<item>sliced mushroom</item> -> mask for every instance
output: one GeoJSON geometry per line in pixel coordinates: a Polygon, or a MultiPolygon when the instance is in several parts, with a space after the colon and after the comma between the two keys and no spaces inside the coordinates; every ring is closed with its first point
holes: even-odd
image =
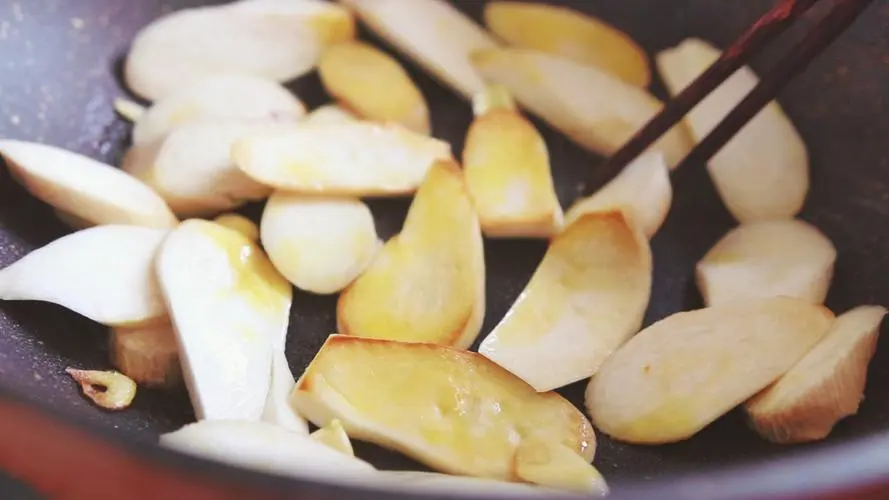
{"type": "Polygon", "coordinates": [[[338,332],[358,336],[408,341],[437,343],[465,348],[472,344],[480,330],[485,311],[485,272],[483,244],[478,219],[458,166],[452,162],[442,162],[433,166],[413,201],[401,233],[388,241],[366,271],[340,295],[337,310],[338,332]]]}
{"type": "Polygon", "coordinates": [[[499,85],[488,89],[473,100],[477,116],[470,127],[466,138],[463,159],[467,187],[477,208],[482,229],[488,237],[550,237],[562,229],[563,213],[554,189],[546,143],[534,126],[518,112],[507,90],[499,85]]]}
{"type": "Polygon", "coordinates": [[[265,198],[272,192],[271,188],[252,179],[239,169],[231,160],[231,147],[240,139],[259,133],[273,133],[284,125],[239,120],[229,121],[205,121],[189,123],[178,127],[172,131],[160,142],[137,145],[129,151],[124,160],[123,168],[156,190],[179,216],[193,216],[219,213],[239,206],[249,201],[265,198]]]}
{"type": "Polygon", "coordinates": [[[320,478],[340,482],[355,482],[377,473],[370,464],[354,457],[349,457],[320,443],[306,435],[291,432],[269,423],[232,420],[199,421],[160,437],[161,446],[188,454],[266,473],[316,480],[320,478]]]}
{"type": "Polygon", "coordinates": [[[603,21],[570,8],[542,3],[529,3],[513,1],[492,1],[485,6],[484,15],[485,22],[492,32],[512,46],[538,51],[573,60],[580,63],[597,67],[614,75],[632,85],[644,88],[650,84],[651,76],[648,58],[644,50],[628,35],[603,21]]]}
{"type": "MultiPolygon", "coordinates": [[[[809,188],[809,171],[807,150],[800,136],[777,102],[772,102],[755,117],[710,160],[708,170],[725,204],[738,221],[745,222],[792,217],[800,211],[809,188]]],[[[686,116],[685,120],[695,140],[700,141],[757,85],[758,79],[749,67],[743,67],[707,97],[686,116]]],[[[676,47],[663,52],[656,57],[658,70],[671,93],[677,95],[719,58],[720,51],[700,39],[688,39],[676,47]]]]}
{"type": "MultiPolygon", "coordinates": [[[[523,106],[580,145],[600,155],[609,156],[615,152],[661,110],[663,104],[649,93],[594,67],[538,52],[511,48],[496,48],[474,52],[471,61],[487,82],[505,85],[523,106]]],[[[652,146],[650,150],[661,152],[672,169],[691,149],[692,141],[683,125],[677,125],[652,146]]]]}
{"type": "Polygon", "coordinates": [[[198,419],[234,419],[257,420],[261,417],[268,397],[273,363],[273,352],[280,346],[288,324],[292,290],[289,283],[277,272],[256,244],[237,232],[207,221],[191,220],[182,223],[167,239],[158,254],[156,266],[161,287],[177,336],[186,384],[198,419]]]}
{"type": "Polygon", "coordinates": [[[551,390],[592,376],[610,354],[640,329],[650,296],[652,276],[652,258],[647,238],[621,211],[589,213],[581,217],[553,240],[542,262],[525,289],[503,319],[480,345],[479,352],[525,381],[539,391],[551,390]]]}
{"type": "Polygon", "coordinates": [[[251,75],[223,74],[204,77],[186,85],[157,101],[141,115],[135,123],[132,135],[134,145],[148,144],[161,140],[174,129],[184,124],[202,121],[236,120],[275,121],[285,122],[299,120],[306,114],[305,107],[296,96],[276,82],[251,75]]]}
{"type": "Polygon", "coordinates": [[[336,124],[349,123],[360,120],[354,114],[338,105],[334,104],[327,104],[313,110],[302,122],[307,125],[326,124],[336,124]]]}
{"type": "Polygon", "coordinates": [[[824,339],[788,372],[775,383],[748,401],[744,406],[752,426],[763,437],[776,443],[797,443],[819,440],[827,437],[836,423],[845,417],[856,414],[864,392],[868,365],[876,349],[880,325],[887,311],[881,306],[861,306],[840,315],[824,339]]]}
{"type": "Polygon", "coordinates": [[[366,119],[381,122],[396,122],[420,134],[430,134],[429,112],[425,99],[408,74],[396,60],[384,52],[368,44],[361,42],[351,42],[336,45],[326,50],[320,60],[318,70],[321,81],[329,94],[366,119]]]}
{"type": "Polygon", "coordinates": [[[83,230],[63,237],[34,251],[0,271],[0,300],[36,300],[58,304],[99,323],[111,326],[134,326],[150,323],[167,315],[163,300],[153,269],[155,255],[167,234],[166,230],[134,226],[106,225],[83,230]]]}
{"type": "Polygon", "coordinates": [[[586,213],[614,209],[621,209],[627,212],[638,224],[648,238],[652,238],[663,224],[671,207],[673,194],[669,171],[661,153],[652,153],[641,156],[626,166],[617,177],[590,196],[577,201],[566,213],[566,227],[586,213]]]}
{"type": "Polygon", "coordinates": [[[289,2],[277,0],[244,0],[224,5],[184,9],[163,16],[142,29],[134,38],[125,66],[125,79],[129,88],[146,99],[158,100],[207,76],[226,74],[250,75],[276,81],[291,80],[312,70],[325,47],[354,37],[354,20],[348,10],[331,2],[312,0],[289,2]]]}
{"type": "Polygon", "coordinates": [[[257,181],[281,190],[310,194],[321,194],[335,196],[399,196],[414,193],[435,160],[451,159],[451,149],[448,143],[413,132],[396,125],[383,125],[357,121],[352,123],[333,123],[295,126],[277,131],[250,136],[235,143],[231,154],[235,163],[248,175],[257,181]]]}
{"type": "Polygon", "coordinates": [[[372,214],[366,204],[357,199],[341,198],[313,197],[276,191],[270,198],[263,213],[261,224],[262,243],[275,267],[292,283],[300,289],[319,294],[330,294],[338,292],[350,284],[368,267],[382,245],[377,235],[372,214]]]}
{"type": "Polygon", "coordinates": [[[61,149],[42,144],[3,139],[0,143],[0,153],[5,159],[11,173],[30,193],[44,202],[89,224],[120,224],[167,228],[175,226],[178,222],[162,198],[144,183],[120,170],[87,157],[61,149]]]}
{"type": "Polygon", "coordinates": [[[587,388],[586,405],[597,428],[620,441],[642,444],[659,444],[681,441],[690,437],[730,410],[772,383],[789,370],[823,337],[834,322],[834,316],[827,308],[796,299],[780,297],[714,307],[675,314],[644,329],[606,360],[587,388]]]}
{"type": "Polygon", "coordinates": [[[259,229],[253,221],[242,215],[234,213],[227,213],[219,216],[214,219],[214,222],[220,225],[238,232],[251,241],[255,242],[259,241],[260,235],[259,229]]]}
{"type": "Polygon", "coordinates": [[[778,296],[795,297],[815,303],[824,302],[832,279],[837,252],[830,240],[815,227],[801,220],[776,220],[742,224],[725,235],[704,257],[696,266],[697,284],[707,305],[732,304],[742,300],[778,296]]]}
{"type": "Polygon", "coordinates": [[[404,453],[436,470],[449,473],[506,480],[514,480],[513,461],[517,448],[528,438],[563,444],[588,463],[595,452],[595,436],[592,427],[580,411],[556,393],[538,393],[520,380],[476,353],[432,344],[406,343],[337,335],[328,339],[297,384],[290,401],[316,425],[323,426],[335,418],[339,419],[351,437],[375,443],[404,453]]]}
{"type": "Polygon", "coordinates": [[[507,498],[515,499],[536,498],[551,500],[561,498],[567,498],[568,493],[560,491],[517,482],[475,477],[450,475],[430,472],[408,471],[380,471],[366,484],[371,487],[394,489],[400,492],[407,493],[444,496],[451,495],[470,496],[474,498],[494,498],[498,499],[507,498]]]}
{"type": "Polygon", "coordinates": [[[341,3],[351,8],[374,32],[413,60],[432,75],[468,100],[484,89],[484,83],[469,62],[469,55],[476,50],[497,47],[496,43],[484,29],[444,0],[340,0],[341,3]]]}
{"type": "Polygon", "coordinates": [[[113,366],[140,385],[151,387],[173,388],[181,385],[183,381],[175,334],[172,325],[165,319],[159,323],[140,327],[124,328],[112,328],[110,335],[109,349],[113,366]]]}
{"type": "Polygon", "coordinates": [[[537,440],[530,440],[526,443],[522,443],[516,451],[514,468],[516,477],[520,480],[529,483],[561,490],[572,491],[598,497],[605,497],[609,492],[609,488],[605,480],[595,467],[569,447],[562,443],[537,440]]]}

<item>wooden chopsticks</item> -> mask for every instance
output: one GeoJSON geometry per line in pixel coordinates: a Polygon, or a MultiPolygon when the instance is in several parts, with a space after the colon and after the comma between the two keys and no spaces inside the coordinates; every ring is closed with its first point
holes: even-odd
{"type": "MultiPolygon", "coordinates": [[[[778,4],[743,33],[722,55],[718,60],[682,92],[666,104],[663,109],[600,167],[595,172],[585,187],[584,196],[591,194],[618,175],[626,165],[648,149],[654,142],[675,125],[693,108],[776,37],[782,33],[820,0],[781,0],[778,4]]],[[[719,151],[731,138],[765,106],[774,99],[779,91],[845,30],[874,0],[832,0],[833,7],[808,34],[761,79],[757,87],[735,108],[687,155],[674,172],[688,171],[691,164],[703,164],[719,151]]]]}

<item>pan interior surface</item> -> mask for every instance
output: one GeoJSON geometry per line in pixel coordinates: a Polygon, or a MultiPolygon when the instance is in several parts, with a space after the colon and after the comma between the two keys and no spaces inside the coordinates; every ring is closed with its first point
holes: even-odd
{"type": "MultiPolygon", "coordinates": [[[[807,143],[811,160],[812,187],[801,217],[821,229],[837,246],[838,262],[827,305],[839,313],[861,304],[889,304],[889,146],[889,33],[889,8],[878,4],[781,94],[780,101],[807,143]]],[[[45,142],[117,165],[128,144],[131,126],[114,114],[113,98],[126,95],[119,76],[130,40],[139,28],[168,10],[221,2],[189,0],[82,1],[30,0],[2,7],[0,56],[0,137],[45,142]]],[[[64,371],[67,366],[100,370],[109,367],[106,329],[63,309],[43,303],[6,302],[0,308],[0,385],[59,410],[136,437],[149,438],[178,428],[194,419],[186,393],[141,389],[131,409],[121,413],[104,413],[87,403],[64,371]]],[[[732,412],[686,442],[658,447],[632,446],[615,442],[600,432],[596,466],[613,483],[645,482],[679,473],[703,471],[717,465],[739,465],[776,457],[798,456],[856,438],[884,433],[889,422],[889,348],[883,339],[871,364],[865,398],[858,415],[842,421],[825,442],[791,447],[770,444],[749,430],[739,412],[732,412]]],[[[703,168],[677,188],[668,220],[652,242],[655,270],[652,297],[645,324],[702,304],[691,273],[697,260],[735,223],[722,204],[703,168]]],[[[652,55],[693,35],[723,47],[774,3],[766,0],[741,2],[626,0],[619,2],[560,2],[596,15],[631,34],[652,55]]],[[[0,268],[68,232],[49,209],[18,186],[4,169],[0,174],[0,268]]],[[[485,240],[488,310],[480,339],[501,319],[529,279],[547,247],[543,241],[485,240]]],[[[336,324],[336,297],[295,292],[287,353],[294,374],[301,373],[336,324]]],[[[460,150],[472,115],[470,106],[399,56],[430,105],[434,134],[460,150]]],[[[600,161],[539,121],[535,121],[549,148],[557,193],[564,207],[578,196],[583,182],[600,161]]],[[[400,230],[410,199],[370,201],[381,238],[388,238],[400,230]]],[[[400,455],[356,442],[356,454],[385,469],[423,469],[400,455]]],[[[311,109],[328,102],[316,75],[312,74],[288,85],[311,109]]],[[[579,406],[583,404],[584,381],[559,391],[579,406]]],[[[479,20],[483,2],[459,1],[458,6],[479,20]]],[[[752,65],[762,72],[775,57],[767,54],[752,65]]],[[[243,210],[255,218],[262,212],[258,203],[243,210]]],[[[662,100],[667,94],[657,81],[653,90],[662,100]]],[[[377,38],[363,30],[361,36],[379,44],[377,38]]]]}

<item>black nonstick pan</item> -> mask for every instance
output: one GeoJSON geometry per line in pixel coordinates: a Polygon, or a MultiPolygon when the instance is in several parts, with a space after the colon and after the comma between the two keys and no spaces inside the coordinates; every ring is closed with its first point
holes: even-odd
{"type": "MultiPolygon", "coordinates": [[[[287,496],[297,498],[397,498],[394,494],[371,493],[329,485],[291,481],[240,471],[166,452],[154,446],[158,434],[174,430],[195,419],[186,394],[141,389],[130,410],[105,414],[85,400],[64,370],[67,366],[109,368],[106,329],[48,303],[0,303],[0,471],[2,498],[29,497],[31,491],[71,498],[248,498],[287,496]]],[[[829,235],[840,256],[827,305],[837,312],[865,303],[889,305],[889,4],[880,0],[838,41],[784,91],[779,99],[808,145],[812,168],[812,188],[801,216],[829,235]]],[[[842,421],[825,442],[791,447],[770,444],[754,435],[737,413],[730,413],[687,442],[657,448],[619,444],[600,434],[596,464],[611,483],[615,498],[652,499],[777,498],[889,498],[889,340],[883,339],[870,368],[865,400],[858,415],[842,421]]],[[[168,10],[221,2],[193,0],[0,0],[0,137],[45,142],[117,165],[129,141],[130,125],[115,115],[111,100],[126,95],[120,72],[131,39],[139,28],[168,10]]],[[[677,190],[669,218],[652,242],[655,259],[654,286],[645,324],[702,304],[691,275],[695,262],[734,224],[701,165],[677,190]]],[[[561,2],[601,17],[629,33],[652,54],[694,35],[724,47],[774,3],[770,0],[724,1],[710,0],[578,0],[561,2]]],[[[5,171],[0,172],[0,268],[67,232],[48,207],[29,196],[5,171]]],[[[486,240],[488,310],[482,336],[503,316],[531,275],[547,247],[540,241],[486,240]]],[[[295,293],[287,355],[294,373],[300,373],[335,326],[335,298],[295,293]]],[[[434,133],[460,149],[471,117],[471,108],[408,61],[403,61],[431,105],[434,133]]],[[[558,195],[564,206],[578,197],[580,184],[601,161],[538,121],[549,147],[558,195]]],[[[380,237],[388,238],[399,230],[410,200],[372,201],[380,237]]],[[[395,454],[358,442],[357,453],[380,467],[404,469],[422,467],[395,454]]],[[[288,85],[311,108],[328,101],[315,74],[288,85]]],[[[456,4],[478,20],[484,2],[465,0],[456,4]]],[[[583,383],[559,391],[577,404],[582,404],[583,383]]],[[[767,55],[753,63],[755,69],[766,68],[772,59],[767,55]]],[[[246,214],[258,216],[262,206],[246,206],[246,214]]],[[[654,93],[667,98],[658,82],[654,93]]]]}

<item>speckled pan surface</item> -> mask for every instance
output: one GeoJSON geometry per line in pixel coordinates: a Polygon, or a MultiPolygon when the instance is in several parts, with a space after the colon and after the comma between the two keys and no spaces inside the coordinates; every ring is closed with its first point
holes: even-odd
{"type": "MultiPolygon", "coordinates": [[[[889,5],[878,1],[862,19],[783,93],[780,100],[806,140],[812,157],[813,185],[803,216],[828,234],[839,250],[839,260],[828,303],[837,312],[864,303],[889,304],[889,41],[889,5]]],[[[40,141],[70,149],[115,164],[127,145],[130,126],[114,116],[112,98],[126,94],[117,76],[131,36],[142,26],[165,11],[214,2],[191,0],[0,0],[0,137],[40,141]]],[[[193,419],[186,395],[141,390],[132,409],[118,414],[102,413],[82,399],[63,369],[69,365],[92,368],[108,366],[105,330],[60,308],[40,303],[0,303],[0,386],[45,402],[61,411],[145,439],[183,425],[193,419]]],[[[748,431],[738,413],[730,414],[688,442],[662,447],[633,447],[615,443],[602,436],[596,464],[615,485],[664,479],[681,472],[698,471],[717,465],[735,465],[790,455],[799,456],[849,440],[889,432],[889,340],[884,339],[871,368],[866,400],[859,415],[840,424],[830,439],[821,444],[788,448],[768,444],[748,431]]],[[[667,223],[654,240],[655,280],[647,323],[700,303],[692,281],[692,266],[732,224],[702,169],[679,188],[667,223]]],[[[773,3],[767,0],[737,2],[706,0],[591,0],[569,2],[626,30],[652,53],[696,35],[723,46],[773,3]]],[[[66,232],[47,207],[26,195],[4,171],[0,175],[0,266],[6,265],[66,232]]],[[[546,247],[542,242],[486,241],[489,303],[485,333],[501,318],[534,270],[546,247]]],[[[299,373],[335,326],[335,298],[296,294],[287,353],[295,373],[299,373]]],[[[435,135],[451,142],[459,152],[471,116],[470,107],[408,63],[431,106],[435,135]]],[[[558,193],[564,205],[578,194],[579,183],[600,162],[541,124],[549,146],[558,193]]],[[[409,199],[371,203],[383,237],[391,236],[400,227],[409,199]]],[[[327,101],[314,74],[289,86],[311,107],[327,101]]],[[[372,447],[359,444],[359,453],[388,468],[413,466],[410,462],[372,447]]],[[[457,4],[477,18],[484,2],[463,0],[457,4]]],[[[581,401],[582,385],[574,385],[563,392],[575,402],[581,401]]],[[[774,55],[761,58],[753,66],[764,70],[774,55]]],[[[252,206],[246,212],[257,215],[262,207],[252,206]]],[[[882,456],[885,468],[889,473],[889,456],[882,456]]]]}

